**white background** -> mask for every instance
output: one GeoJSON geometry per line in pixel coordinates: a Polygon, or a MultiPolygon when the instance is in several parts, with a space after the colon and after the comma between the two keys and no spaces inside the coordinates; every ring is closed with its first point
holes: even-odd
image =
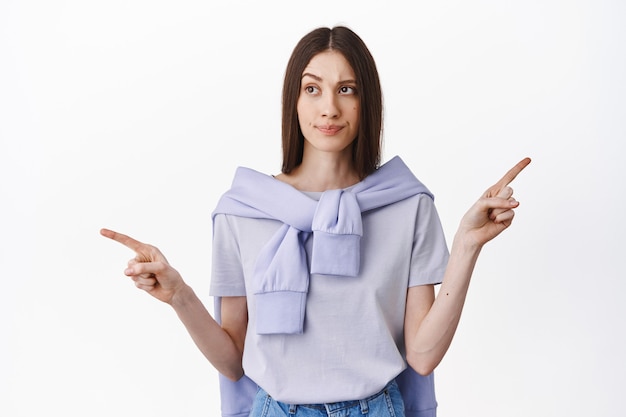
{"type": "Polygon", "coordinates": [[[286,61],[299,38],[315,27],[346,24],[362,36],[378,62],[386,102],[385,161],[398,153],[433,193],[450,243],[461,215],[478,196],[520,159],[529,155],[534,161],[513,184],[520,205],[513,227],[482,251],[456,339],[436,373],[440,416],[623,416],[623,390],[626,385],[623,257],[626,209],[622,150],[626,132],[626,3],[618,1],[472,1],[410,2],[354,1],[281,2],[275,1],[2,1],[0,8],[0,416],[218,416],[219,404],[216,373],[192,343],[172,309],[137,290],[122,272],[132,252],[98,235],[100,227],[110,227],[159,246],[212,311],[209,295],[211,214],[220,194],[227,189],[236,165],[276,174],[280,166],[280,93],[286,61]]]}

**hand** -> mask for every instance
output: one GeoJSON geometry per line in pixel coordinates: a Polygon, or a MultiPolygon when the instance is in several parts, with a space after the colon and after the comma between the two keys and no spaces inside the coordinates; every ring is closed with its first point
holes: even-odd
{"type": "Polygon", "coordinates": [[[181,276],[175,269],[171,267],[163,254],[154,246],[140,242],[126,235],[106,229],[101,229],[100,234],[122,244],[134,251],[137,255],[128,262],[128,266],[123,273],[130,277],[135,283],[135,285],[161,301],[171,304],[173,297],[177,291],[185,286],[181,276]]]}
{"type": "Polygon", "coordinates": [[[494,238],[511,225],[514,217],[514,209],[518,207],[519,203],[513,198],[513,190],[509,185],[524,168],[531,162],[530,158],[524,158],[511,169],[495,184],[488,189],[483,195],[468,211],[463,217],[456,237],[461,239],[466,244],[481,246],[494,238]]]}

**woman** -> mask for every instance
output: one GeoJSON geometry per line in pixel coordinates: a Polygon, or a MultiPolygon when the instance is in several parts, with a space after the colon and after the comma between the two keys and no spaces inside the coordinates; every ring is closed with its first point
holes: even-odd
{"type": "Polygon", "coordinates": [[[431,194],[397,157],[381,166],[382,93],[374,60],[362,40],[347,27],[319,28],[304,36],[294,49],[286,70],[283,94],[283,171],[274,178],[243,167],[237,170],[231,189],[222,197],[213,215],[213,255],[211,292],[216,298],[215,320],[158,249],[104,228],[100,233],[133,249],[137,255],[124,271],[140,288],[172,306],[202,352],[221,374],[223,415],[235,416],[333,416],[366,414],[372,416],[435,416],[436,410],[432,372],[444,356],[456,331],[472,273],[482,246],[511,224],[517,204],[508,185],[530,161],[526,157],[493,186],[464,214],[449,253],[431,194]],[[434,284],[442,283],[436,298],[434,284]]]}

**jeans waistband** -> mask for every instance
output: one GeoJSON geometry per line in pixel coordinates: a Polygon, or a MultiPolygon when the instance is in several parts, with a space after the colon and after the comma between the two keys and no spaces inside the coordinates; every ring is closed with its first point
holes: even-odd
{"type": "Polygon", "coordinates": [[[366,414],[368,411],[368,402],[375,399],[386,392],[391,388],[397,389],[397,385],[395,380],[392,380],[380,391],[366,398],[358,400],[343,401],[330,403],[306,404],[289,404],[289,413],[295,414],[298,407],[310,408],[328,412],[329,413],[348,408],[360,406],[362,414],[366,414]]]}

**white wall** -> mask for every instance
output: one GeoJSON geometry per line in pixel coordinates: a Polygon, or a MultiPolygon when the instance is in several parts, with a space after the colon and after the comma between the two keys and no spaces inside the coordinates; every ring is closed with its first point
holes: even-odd
{"type": "Polygon", "coordinates": [[[624,275],[621,265],[626,209],[621,145],[626,135],[625,3],[617,1],[483,1],[406,2],[356,1],[282,2],[130,1],[5,1],[0,2],[0,313],[0,415],[16,417],[47,414],[73,416],[217,416],[219,403],[215,372],[196,349],[171,309],[137,290],[122,272],[132,252],[99,236],[99,227],[113,228],[159,246],[209,306],[210,214],[238,164],[273,174],[279,170],[280,90],[284,67],[296,40],[316,26],[346,24],[362,36],[377,59],[386,97],[386,160],[398,153],[434,193],[449,241],[464,210],[522,156],[534,161],[513,184],[521,204],[513,227],[485,248],[475,274],[460,329],[436,376],[441,416],[617,416],[622,414],[622,392],[626,385],[624,275]]]}

